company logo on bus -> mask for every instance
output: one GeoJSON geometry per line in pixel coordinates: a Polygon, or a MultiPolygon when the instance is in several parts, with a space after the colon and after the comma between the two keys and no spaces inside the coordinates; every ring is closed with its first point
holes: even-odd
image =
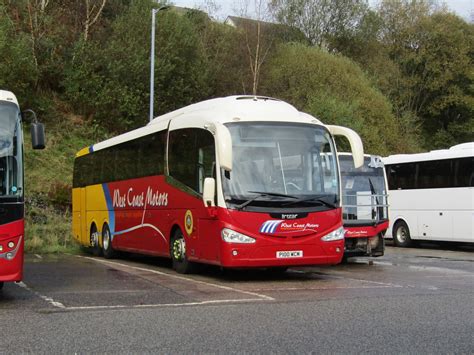
{"type": "Polygon", "coordinates": [[[260,233],[269,234],[274,234],[277,232],[284,233],[288,233],[311,232],[318,232],[316,230],[319,226],[319,224],[310,223],[290,222],[283,220],[270,220],[265,222],[264,222],[260,228],[260,233]]]}
{"type": "Polygon", "coordinates": [[[284,221],[282,220],[271,220],[264,222],[261,227],[260,230],[261,233],[273,234],[278,226],[280,224],[284,221]]]}
{"type": "Polygon", "coordinates": [[[120,189],[114,189],[113,193],[112,204],[114,208],[138,207],[138,208],[142,207],[146,208],[148,206],[157,207],[164,206],[168,206],[168,193],[158,191],[154,191],[149,185],[145,194],[144,190],[140,192],[135,192],[131,186],[126,193],[121,193],[120,189]]]}

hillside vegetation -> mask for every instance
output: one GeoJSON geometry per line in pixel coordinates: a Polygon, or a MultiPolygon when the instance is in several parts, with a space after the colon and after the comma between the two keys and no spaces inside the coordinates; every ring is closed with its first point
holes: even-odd
{"type": "MultiPolygon", "coordinates": [[[[205,12],[172,8],[158,13],[156,26],[155,116],[201,100],[234,94],[259,94],[280,98],[328,123],[341,124],[355,129],[363,139],[366,152],[384,155],[448,147],[454,144],[474,140],[474,27],[432,1],[389,0],[380,2],[376,8],[369,8],[365,1],[353,0],[334,1],[323,18],[316,18],[321,11],[305,12],[322,3],[318,1],[273,0],[268,2],[271,18],[281,24],[241,20],[234,27],[212,20],[205,12]]],[[[26,142],[27,251],[56,251],[71,248],[70,217],[73,154],[80,148],[148,123],[149,93],[150,12],[152,8],[164,5],[148,0],[108,0],[93,2],[78,0],[39,1],[29,0],[0,0],[0,88],[14,91],[23,109],[33,108],[47,127],[47,149],[39,152],[32,151],[26,142]]]]}

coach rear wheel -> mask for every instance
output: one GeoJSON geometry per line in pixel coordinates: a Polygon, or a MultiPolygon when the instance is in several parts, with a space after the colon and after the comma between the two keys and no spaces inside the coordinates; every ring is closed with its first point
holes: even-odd
{"type": "Polygon", "coordinates": [[[92,253],[95,256],[100,256],[102,251],[101,250],[99,243],[99,234],[97,230],[97,228],[94,223],[94,225],[91,227],[90,238],[90,245],[92,253]]]}
{"type": "Polygon", "coordinates": [[[404,221],[398,221],[395,225],[393,229],[393,240],[395,245],[399,247],[408,247],[412,245],[412,241],[410,237],[410,234],[409,229],[407,225],[404,221]]]}
{"type": "Polygon", "coordinates": [[[103,228],[102,229],[102,251],[105,258],[110,259],[116,257],[116,252],[113,248],[112,243],[112,239],[110,230],[107,224],[104,224],[103,228]]]}
{"type": "Polygon", "coordinates": [[[186,244],[183,233],[178,229],[172,237],[171,241],[170,250],[172,261],[172,265],[174,270],[175,270],[179,273],[186,274],[191,273],[195,271],[195,264],[189,261],[186,256],[186,244]]]}

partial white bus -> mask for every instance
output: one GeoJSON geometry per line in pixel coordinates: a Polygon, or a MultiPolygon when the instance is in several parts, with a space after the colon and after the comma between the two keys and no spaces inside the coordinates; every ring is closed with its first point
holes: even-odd
{"type": "Polygon", "coordinates": [[[414,240],[465,242],[474,244],[474,142],[454,146],[449,149],[432,151],[427,153],[395,155],[383,158],[388,180],[390,203],[390,225],[386,237],[393,237],[394,245],[404,247],[411,245],[414,240]]]}

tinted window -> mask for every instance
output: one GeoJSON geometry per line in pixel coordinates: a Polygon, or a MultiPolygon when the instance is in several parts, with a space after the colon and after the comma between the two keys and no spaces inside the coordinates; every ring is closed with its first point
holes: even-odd
{"type": "Polygon", "coordinates": [[[416,163],[405,163],[403,164],[386,165],[386,170],[389,188],[390,190],[405,189],[411,189],[416,188],[416,163]]]}
{"type": "Polygon", "coordinates": [[[191,128],[171,131],[169,141],[169,150],[168,154],[170,175],[187,186],[198,192],[202,192],[203,181],[207,177],[212,177],[214,173],[215,153],[214,137],[211,133],[202,129],[191,128]]]}
{"type": "Polygon", "coordinates": [[[417,163],[418,165],[417,188],[421,189],[434,188],[446,188],[452,186],[452,177],[451,160],[440,160],[438,161],[426,161],[417,163]]]}
{"type": "Polygon", "coordinates": [[[427,189],[440,188],[463,187],[474,186],[474,157],[449,159],[433,161],[426,161],[414,163],[395,164],[386,166],[388,182],[390,190],[401,189],[427,189]]]}
{"type": "Polygon", "coordinates": [[[455,172],[454,177],[454,187],[470,187],[474,186],[474,157],[455,159],[453,163],[455,172]]]}
{"type": "Polygon", "coordinates": [[[76,159],[74,164],[73,187],[77,187],[122,180],[163,174],[164,158],[166,139],[166,132],[164,131],[149,135],[85,155],[76,159]]]}

